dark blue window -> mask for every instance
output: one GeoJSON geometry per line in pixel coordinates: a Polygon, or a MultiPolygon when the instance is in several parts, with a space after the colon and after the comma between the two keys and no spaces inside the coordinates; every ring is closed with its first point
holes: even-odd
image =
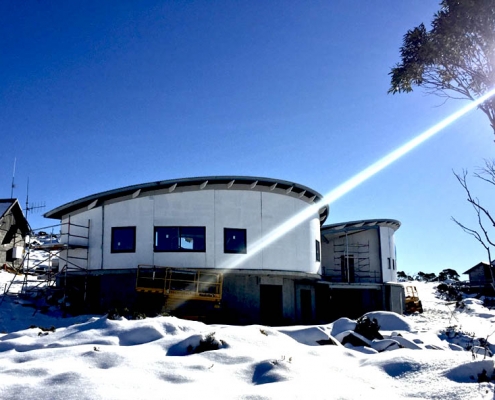
{"type": "Polygon", "coordinates": [[[130,253],[135,252],[136,246],[136,227],[112,227],[111,250],[112,253],[130,253]]]}
{"type": "Polygon", "coordinates": [[[247,246],[247,238],[246,229],[242,229],[224,228],[224,253],[235,253],[246,254],[247,246]]]}
{"type": "Polygon", "coordinates": [[[179,252],[183,251],[198,252],[204,252],[206,247],[205,242],[205,227],[155,227],[154,232],[154,252],[179,252]]]}
{"type": "Polygon", "coordinates": [[[320,242],[317,240],[315,240],[316,256],[316,260],[318,263],[321,259],[320,248],[320,242]]]}

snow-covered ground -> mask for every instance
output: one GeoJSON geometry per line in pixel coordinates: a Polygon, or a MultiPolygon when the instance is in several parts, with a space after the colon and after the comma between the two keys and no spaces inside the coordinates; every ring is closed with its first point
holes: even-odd
{"type": "MultiPolygon", "coordinates": [[[[355,327],[356,321],[341,319],[329,325],[284,327],[206,325],[173,317],[159,317],[140,320],[111,320],[103,316],[86,316],[64,318],[53,309],[44,315],[17,299],[6,296],[0,308],[0,398],[5,399],[238,399],[357,399],[368,398],[391,399],[494,399],[494,382],[477,382],[484,369],[490,378],[494,371],[493,358],[463,350],[462,346],[474,337],[487,337],[495,327],[495,313],[484,308],[475,300],[469,300],[462,311],[454,311],[454,306],[434,297],[433,284],[418,284],[425,311],[422,315],[404,317],[384,312],[371,313],[368,317],[377,319],[384,339],[372,341],[366,346],[320,345],[318,341],[328,341],[330,335],[341,339],[355,327]],[[205,351],[205,346],[216,350],[205,351]]],[[[0,275],[1,287],[12,280],[12,275],[2,271],[0,275]]]]}

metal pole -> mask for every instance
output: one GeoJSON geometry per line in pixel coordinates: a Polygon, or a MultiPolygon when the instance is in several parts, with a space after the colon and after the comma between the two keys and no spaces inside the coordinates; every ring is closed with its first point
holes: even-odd
{"type": "Polygon", "coordinates": [[[11,188],[11,197],[9,198],[13,199],[13,193],[15,186],[14,180],[15,178],[16,161],[16,158],[15,156],[14,163],[13,172],[11,188]]]}
{"type": "Polygon", "coordinates": [[[25,213],[26,211],[26,220],[28,220],[29,203],[28,199],[29,193],[29,176],[27,182],[26,200],[25,213]]]}
{"type": "Polygon", "coordinates": [[[348,239],[347,230],[345,233],[346,246],[345,251],[345,259],[346,273],[347,283],[351,282],[350,281],[349,272],[349,254],[348,243],[348,239]]]}

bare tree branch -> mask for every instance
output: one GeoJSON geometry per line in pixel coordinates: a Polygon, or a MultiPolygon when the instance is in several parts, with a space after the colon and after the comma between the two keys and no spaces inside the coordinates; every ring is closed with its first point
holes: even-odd
{"type": "MultiPolygon", "coordinates": [[[[467,200],[472,206],[475,211],[477,218],[479,230],[473,229],[468,227],[452,217],[452,220],[467,233],[472,236],[484,247],[487,252],[489,262],[491,263],[491,246],[495,246],[495,242],[491,240],[489,233],[484,220],[485,218],[489,221],[491,225],[495,227],[495,220],[486,207],[482,206],[478,198],[473,198],[467,182],[467,178],[468,174],[467,170],[463,170],[461,174],[457,173],[453,171],[454,175],[467,194],[467,200]]],[[[491,171],[495,172],[495,168],[493,162],[485,160],[485,167],[480,170],[483,172],[473,175],[476,177],[491,184],[495,184],[490,177],[491,171]],[[487,174],[489,177],[485,178],[481,173],[487,174]]]]}

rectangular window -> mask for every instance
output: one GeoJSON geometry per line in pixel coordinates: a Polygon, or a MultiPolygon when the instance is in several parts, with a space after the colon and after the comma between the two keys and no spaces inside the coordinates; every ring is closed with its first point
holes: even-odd
{"type": "Polygon", "coordinates": [[[246,229],[242,229],[224,228],[224,252],[229,253],[246,254],[247,244],[247,238],[246,229]]]}
{"type": "Polygon", "coordinates": [[[391,259],[389,256],[388,261],[388,269],[391,269],[391,259]]]}
{"type": "Polygon", "coordinates": [[[394,271],[396,268],[395,259],[392,259],[392,267],[394,271]]]}
{"type": "Polygon", "coordinates": [[[135,252],[136,248],[136,227],[133,226],[129,227],[112,227],[111,236],[111,253],[131,253],[135,252]]]}
{"type": "Polygon", "coordinates": [[[321,259],[320,250],[320,242],[317,240],[315,240],[316,256],[316,260],[318,263],[321,259]]]}
{"type": "Polygon", "coordinates": [[[205,235],[206,227],[155,227],[154,232],[154,252],[204,252],[206,247],[205,242],[205,235]]]}

